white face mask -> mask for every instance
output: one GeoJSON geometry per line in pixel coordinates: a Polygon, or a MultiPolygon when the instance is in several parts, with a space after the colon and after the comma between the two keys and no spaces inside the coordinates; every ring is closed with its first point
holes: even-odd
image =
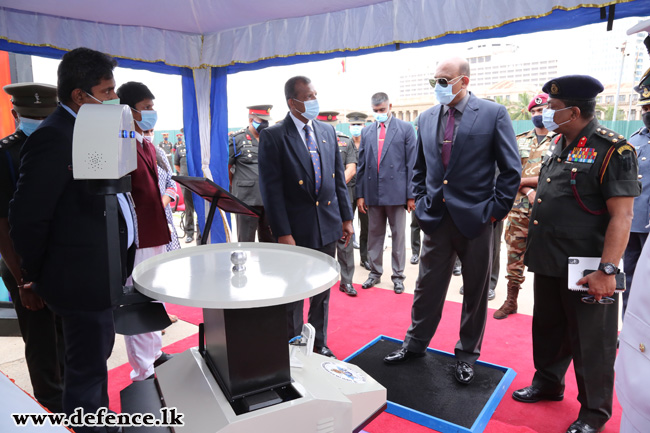
{"type": "Polygon", "coordinates": [[[552,131],[556,130],[558,127],[571,121],[573,119],[570,119],[560,124],[556,124],[554,120],[555,113],[561,111],[568,109],[573,107],[570,106],[557,110],[546,108],[543,109],[542,119],[544,126],[547,130],[552,131]]]}

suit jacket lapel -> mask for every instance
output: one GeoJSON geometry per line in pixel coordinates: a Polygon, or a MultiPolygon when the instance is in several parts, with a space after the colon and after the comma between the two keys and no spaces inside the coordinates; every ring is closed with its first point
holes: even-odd
{"type": "Polygon", "coordinates": [[[478,116],[478,107],[475,103],[475,96],[470,94],[470,99],[469,99],[457,130],[456,138],[453,144],[448,170],[452,168],[456,161],[459,159],[468,136],[469,136],[474,123],[478,116]]]}
{"type": "MultiPolygon", "coordinates": [[[[325,127],[321,124],[317,122],[313,122],[317,142],[320,152],[321,172],[323,176],[327,173],[331,173],[334,172],[334,166],[330,164],[334,161],[331,153],[332,149],[336,149],[338,152],[338,143],[331,143],[331,134],[327,134],[325,127]]],[[[321,188],[319,192],[323,190],[323,186],[324,178],[321,178],[321,188]]]]}
{"type": "Polygon", "coordinates": [[[377,126],[377,122],[372,124],[372,125],[368,139],[370,143],[366,144],[366,148],[372,151],[372,157],[375,162],[375,167],[376,169],[376,164],[378,152],[378,139],[377,126]]]}
{"type": "Polygon", "coordinates": [[[284,121],[284,124],[288,138],[287,141],[289,149],[295,156],[302,166],[306,174],[306,178],[310,180],[312,192],[314,188],[314,174],[313,165],[309,154],[307,148],[300,135],[291,116],[288,114],[284,121]]]}

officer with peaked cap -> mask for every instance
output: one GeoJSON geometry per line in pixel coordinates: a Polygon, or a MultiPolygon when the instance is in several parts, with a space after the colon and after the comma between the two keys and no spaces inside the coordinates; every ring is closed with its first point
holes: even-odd
{"type": "MultiPolygon", "coordinates": [[[[341,268],[341,274],[339,290],[350,296],[356,296],[357,292],[352,285],[352,281],[354,274],[354,254],[352,242],[349,242],[346,247],[344,239],[337,242],[337,259],[341,268]]],[[[338,147],[345,171],[345,178],[349,196],[353,197],[354,184],[353,179],[355,178],[357,163],[357,152],[352,139],[340,131],[336,130],[338,147]]],[[[324,111],[319,113],[316,119],[335,126],[338,122],[339,113],[335,111],[324,111]]]]}
{"type": "Polygon", "coordinates": [[[274,242],[269,223],[265,214],[259,186],[258,161],[259,133],[268,126],[271,119],[270,112],[273,105],[256,105],[248,107],[248,126],[234,133],[229,139],[229,157],[228,164],[231,193],[248,205],[258,210],[261,214],[260,218],[236,214],[237,228],[237,237],[239,242],[254,242],[256,234],[260,242],[274,242]]]}
{"type": "Polygon", "coordinates": [[[19,289],[17,282],[22,280],[20,261],[9,238],[8,208],[16,187],[20,161],[20,152],[23,144],[44,118],[53,112],[57,105],[57,87],[45,84],[28,83],[18,83],[5,86],[4,90],[11,98],[13,106],[12,113],[17,125],[16,132],[0,140],[0,255],[0,273],[5,284],[11,295],[23,339],[25,343],[25,356],[35,396],[38,402],[53,412],[62,412],[62,373],[60,367],[63,361],[63,339],[59,320],[38,295],[28,287],[19,289]]]}
{"type": "MultiPolygon", "coordinates": [[[[358,212],[360,231],[358,242],[353,244],[354,248],[359,248],[360,252],[360,266],[367,270],[371,270],[368,258],[368,217],[367,213],[358,212]]],[[[352,112],[347,115],[347,119],[350,125],[350,131],[358,160],[358,155],[361,138],[361,132],[365,125],[368,115],[361,112],[352,112]]],[[[353,212],[356,212],[356,188],[353,188],[354,193],[350,194],[352,204],[353,212]]],[[[356,172],[349,185],[356,186],[356,172]]]]}
{"type": "Polygon", "coordinates": [[[615,292],[617,268],[628,240],[632,219],[634,198],[641,193],[641,185],[637,178],[637,157],[634,149],[623,136],[599,125],[595,117],[596,96],[603,90],[602,84],[591,76],[573,75],[552,79],[543,86],[543,91],[549,94],[548,107],[543,111],[542,120],[546,129],[557,132],[540,170],[539,181],[532,210],[524,262],[534,274],[533,353],[536,371],[531,386],[513,392],[513,399],[527,403],[549,400],[558,401],[563,399],[566,370],[573,359],[581,408],[576,421],[568,428],[567,433],[590,433],[600,431],[611,416],[618,327],[618,296],[615,292]],[[577,285],[588,285],[587,292],[569,290],[568,271],[569,257],[597,257],[600,263],[594,272],[578,280],[577,285]]]}
{"type": "Polygon", "coordinates": [[[163,151],[165,154],[171,167],[173,164],[173,154],[172,152],[173,144],[169,139],[169,133],[165,132],[166,133],[162,133],[163,141],[161,141],[158,145],[163,151]]]}
{"type": "Polygon", "coordinates": [[[648,69],[634,89],[639,95],[638,105],[641,109],[644,126],[630,136],[629,143],[634,146],[637,154],[639,172],[638,177],[642,184],[642,194],[634,200],[634,218],[632,222],[630,237],[624,256],[624,268],[626,275],[626,290],[623,294],[623,307],[622,314],[625,315],[626,309],[636,265],[650,230],[648,227],[650,216],[650,116],[650,69],[648,69]]]}

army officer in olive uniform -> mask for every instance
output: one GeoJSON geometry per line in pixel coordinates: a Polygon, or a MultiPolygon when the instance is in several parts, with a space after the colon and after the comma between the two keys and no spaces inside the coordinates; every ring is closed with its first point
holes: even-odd
{"type": "MultiPolygon", "coordinates": [[[[338,147],[345,171],[345,178],[349,196],[354,197],[354,191],[358,153],[352,139],[340,131],[336,130],[338,147]]],[[[352,281],[354,274],[354,255],[352,241],[346,247],[344,239],[337,242],[337,259],[341,268],[341,274],[339,290],[350,296],[356,296],[357,292],[352,285],[352,281]]],[[[332,111],[325,111],[319,113],[316,119],[335,126],[338,122],[338,112],[332,111]]]]}
{"type": "Polygon", "coordinates": [[[535,373],[531,386],[515,391],[512,398],[530,404],[542,400],[563,400],[565,373],[573,360],[581,407],[576,421],[568,427],[567,433],[589,433],[601,431],[612,414],[612,406],[618,323],[618,295],[615,295],[617,266],[626,247],[632,221],[634,197],[640,194],[641,186],[637,179],[637,159],[634,149],[621,135],[600,126],[594,115],[597,94],[603,91],[602,83],[590,76],[576,75],[556,78],[543,85],[543,91],[549,94],[548,107],[542,112],[545,129],[559,133],[553,140],[541,167],[538,186],[530,220],[525,263],[534,274],[533,350],[535,373]],[[597,270],[576,282],[581,285],[588,284],[588,292],[568,290],[568,258],[572,257],[599,257],[600,263],[597,270]]]}
{"type": "Polygon", "coordinates": [[[260,242],[275,242],[271,232],[269,224],[264,211],[259,185],[258,163],[259,135],[261,131],[269,126],[270,114],[272,105],[257,105],[248,107],[248,126],[234,133],[229,139],[229,159],[228,163],[230,186],[231,193],[248,205],[261,212],[261,218],[236,214],[237,228],[237,237],[239,242],[255,242],[256,231],[260,242]]]}

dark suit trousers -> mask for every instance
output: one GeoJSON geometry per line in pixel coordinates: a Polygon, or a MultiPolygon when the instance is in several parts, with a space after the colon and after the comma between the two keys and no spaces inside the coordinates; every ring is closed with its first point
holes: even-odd
{"type": "Polygon", "coordinates": [[[62,412],[64,346],[61,319],[54,314],[47,305],[43,309],[36,311],[27,310],[21,303],[19,290],[15,280],[4,261],[0,259],[0,274],[11,296],[17,316],[19,326],[25,346],[25,358],[36,400],[52,412],[62,412]]]}
{"type": "Polygon", "coordinates": [[[579,418],[594,427],[599,428],[611,417],[614,381],[614,365],[616,354],[618,315],[618,295],[614,295],[616,302],[610,305],[592,304],[584,304],[581,299],[586,293],[568,291],[568,279],[534,274],[534,303],[532,335],[533,339],[533,353],[536,372],[532,384],[549,392],[564,390],[564,377],[572,359],[579,391],[578,400],[581,404],[579,418]]]}
{"type": "MultiPolygon", "coordinates": [[[[327,290],[310,298],[310,304],[308,316],[308,323],[312,324],[316,332],[314,348],[319,349],[327,345],[327,332],[329,309],[330,288],[327,290]]],[[[301,334],[304,321],[303,309],[304,305],[304,301],[299,301],[287,304],[288,320],[288,337],[290,339],[301,334]]],[[[335,258],[336,245],[337,241],[324,246],[316,250],[335,258]]]]}
{"type": "MultiPolygon", "coordinates": [[[[366,213],[358,212],[358,215],[360,227],[359,241],[360,259],[362,263],[368,261],[368,214],[366,213]]],[[[352,203],[353,215],[357,208],[356,200],[353,200],[352,203]]]]}
{"type": "Polygon", "coordinates": [[[622,295],[623,305],[622,314],[625,314],[626,309],[631,287],[637,263],[645,243],[648,237],[648,233],[631,232],[629,238],[627,246],[624,255],[624,271],[626,275],[626,289],[622,295]]]}
{"type": "Polygon", "coordinates": [[[270,226],[265,214],[263,206],[250,206],[262,213],[260,217],[255,217],[238,214],[236,215],[237,227],[237,238],[239,242],[255,242],[256,231],[260,242],[264,242],[273,243],[275,240],[271,232],[270,226]]]}
{"type": "Polygon", "coordinates": [[[463,274],[464,293],[459,340],[455,348],[455,355],[458,360],[473,364],[479,357],[486,323],[489,279],[492,262],[493,232],[493,224],[487,223],[479,236],[474,239],[469,239],[462,235],[447,213],[431,235],[424,234],[419,272],[416,284],[412,309],[412,323],[406,335],[403,346],[411,351],[421,353],[425,351],[435,333],[441,318],[444,304],[456,257],[459,256],[466,270],[463,274]]]}
{"type": "MultiPolygon", "coordinates": [[[[71,415],[77,407],[82,407],[85,413],[95,412],[101,407],[108,407],[109,403],[107,389],[108,378],[107,369],[107,361],[111,354],[115,339],[112,309],[93,311],[71,310],[57,306],[50,305],[51,309],[62,318],[65,343],[65,370],[63,400],[63,409],[66,414],[71,415]]],[[[79,433],[112,431],[102,427],[75,427],[75,432],[79,433]]]]}

